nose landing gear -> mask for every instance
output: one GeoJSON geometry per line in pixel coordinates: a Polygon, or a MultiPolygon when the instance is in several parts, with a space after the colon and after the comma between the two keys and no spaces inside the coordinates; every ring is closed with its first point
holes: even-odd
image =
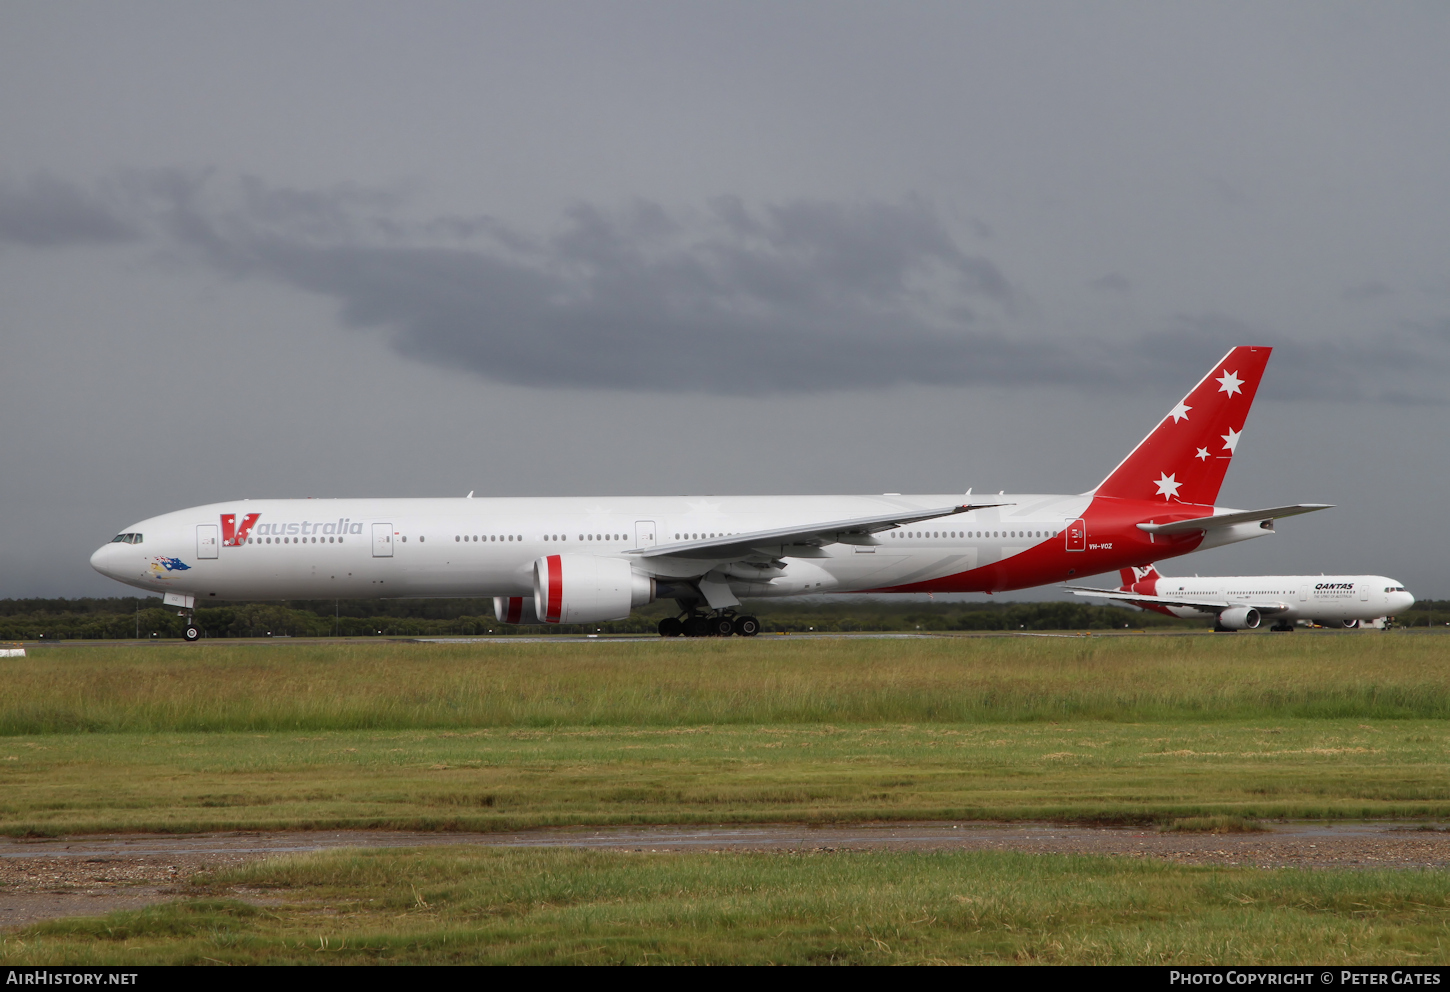
{"type": "Polygon", "coordinates": [[[190,594],[167,592],[163,598],[163,605],[177,608],[177,615],[183,618],[185,623],[183,634],[184,640],[189,643],[194,643],[200,640],[202,636],[202,632],[194,620],[195,597],[190,594]]]}

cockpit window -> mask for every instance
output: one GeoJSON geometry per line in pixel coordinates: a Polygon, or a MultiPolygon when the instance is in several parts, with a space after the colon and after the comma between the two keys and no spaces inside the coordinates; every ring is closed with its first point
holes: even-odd
{"type": "Polygon", "coordinates": [[[143,543],[143,534],[131,532],[119,534],[113,538],[111,543],[118,543],[139,544],[143,543]]]}

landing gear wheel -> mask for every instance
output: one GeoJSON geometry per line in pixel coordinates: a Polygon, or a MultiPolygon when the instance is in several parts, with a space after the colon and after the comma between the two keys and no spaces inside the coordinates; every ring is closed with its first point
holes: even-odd
{"type": "Polygon", "coordinates": [[[1215,624],[1213,628],[1213,632],[1218,633],[1223,632],[1230,633],[1234,633],[1236,629],[1232,628],[1226,627],[1215,624]]]}
{"type": "Polygon", "coordinates": [[[699,616],[689,618],[683,622],[684,634],[688,637],[702,637],[711,635],[710,625],[707,618],[699,616]]]}
{"type": "Polygon", "coordinates": [[[733,630],[736,635],[744,637],[752,637],[757,635],[759,631],[759,622],[754,616],[737,616],[733,622],[733,630]]]}
{"type": "Polygon", "coordinates": [[[201,637],[201,631],[194,625],[189,624],[184,631],[184,638],[188,643],[198,641],[201,637]]]}
{"type": "Polygon", "coordinates": [[[1282,625],[1276,625],[1269,628],[1270,632],[1294,632],[1294,627],[1289,624],[1284,624],[1282,625]]]}
{"type": "Polygon", "coordinates": [[[676,637],[681,636],[684,632],[682,623],[677,617],[666,617],[661,620],[658,625],[658,631],[660,636],[665,637],[676,637]]]}
{"type": "Polygon", "coordinates": [[[723,616],[711,617],[708,621],[708,632],[710,636],[730,637],[734,632],[734,624],[730,617],[723,616]]]}

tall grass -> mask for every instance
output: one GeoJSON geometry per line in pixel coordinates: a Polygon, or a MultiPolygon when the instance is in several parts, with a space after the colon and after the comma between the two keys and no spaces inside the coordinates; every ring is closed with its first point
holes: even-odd
{"type": "Polygon", "coordinates": [[[1269,636],[871,640],[672,641],[619,643],[155,645],[55,648],[0,662],[0,735],[97,731],[236,731],[804,723],[1012,722],[1069,719],[1112,720],[1306,718],[1450,718],[1450,674],[1437,639],[1368,633],[1348,636],[1269,636]]]}
{"type": "Polygon", "coordinates": [[[1128,859],[987,852],[968,853],[650,854],[551,850],[517,851],[458,849],[343,851],[275,859],[197,880],[196,891],[210,897],[95,918],[46,922],[15,934],[0,947],[0,964],[536,963],[907,964],[946,963],[1367,965],[1444,962],[1450,881],[1443,872],[1318,872],[1189,867],[1128,859]],[[275,899],[264,909],[229,898],[235,887],[265,891],[275,899]]]}

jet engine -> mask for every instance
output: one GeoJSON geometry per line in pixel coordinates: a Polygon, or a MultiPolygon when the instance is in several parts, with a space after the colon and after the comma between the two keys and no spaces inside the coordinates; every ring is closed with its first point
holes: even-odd
{"type": "Polygon", "coordinates": [[[1218,617],[1219,626],[1231,630],[1254,629],[1260,626],[1261,616],[1258,610],[1245,607],[1239,607],[1223,610],[1218,617]]]}
{"type": "Polygon", "coordinates": [[[585,554],[566,554],[541,557],[534,562],[534,610],[539,619],[546,623],[583,623],[626,618],[633,607],[645,605],[655,599],[655,580],[635,571],[628,560],[585,554]]]}
{"type": "Polygon", "coordinates": [[[540,623],[534,607],[534,601],[532,597],[514,596],[516,597],[494,597],[494,609],[496,617],[502,623],[527,625],[540,623]]]}

